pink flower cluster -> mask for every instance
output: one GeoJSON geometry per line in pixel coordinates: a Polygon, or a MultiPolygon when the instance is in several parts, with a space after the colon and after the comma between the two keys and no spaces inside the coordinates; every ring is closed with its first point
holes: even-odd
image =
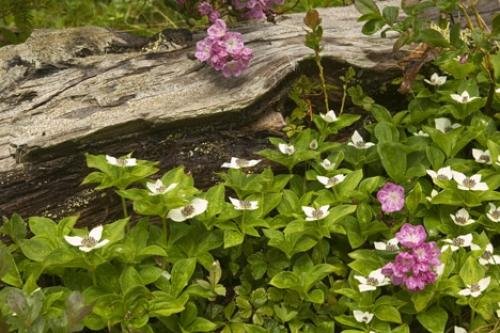
{"type": "Polygon", "coordinates": [[[410,291],[419,291],[424,289],[426,285],[435,283],[438,275],[437,270],[441,263],[439,258],[440,254],[439,248],[435,242],[426,242],[427,235],[423,225],[414,226],[410,224],[404,224],[398,233],[396,233],[396,238],[403,247],[403,251],[398,254],[393,262],[386,264],[382,269],[382,273],[391,279],[392,284],[405,287],[410,291]]]}
{"type": "Polygon", "coordinates": [[[390,213],[399,211],[403,209],[405,202],[405,192],[403,187],[399,185],[389,182],[387,182],[377,193],[377,198],[381,205],[382,211],[386,213],[390,213]]]}
{"type": "Polygon", "coordinates": [[[200,15],[204,16],[206,15],[211,23],[213,23],[218,19],[220,18],[220,13],[216,10],[213,7],[210,3],[206,1],[203,1],[198,4],[198,11],[200,15]]]}
{"type": "Polygon", "coordinates": [[[207,37],[197,43],[195,55],[197,59],[208,64],[218,71],[222,71],[222,73],[225,77],[238,76],[248,67],[253,55],[252,50],[244,46],[244,42],[240,33],[228,31],[225,22],[221,19],[216,19],[207,31],[207,37]]]}
{"type": "Polygon", "coordinates": [[[235,9],[239,11],[244,11],[243,16],[248,19],[261,19],[265,18],[268,14],[272,12],[272,7],[275,5],[279,5],[283,4],[284,0],[232,0],[232,3],[235,9]]]}

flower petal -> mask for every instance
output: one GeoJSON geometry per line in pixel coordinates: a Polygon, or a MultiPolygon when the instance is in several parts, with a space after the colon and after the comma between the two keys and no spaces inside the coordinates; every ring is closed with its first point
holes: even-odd
{"type": "Polygon", "coordinates": [[[80,246],[83,239],[82,237],[76,236],[64,236],[65,241],[71,245],[74,246],[80,246]]]}
{"type": "Polygon", "coordinates": [[[103,227],[104,226],[100,225],[95,227],[90,231],[89,236],[90,237],[92,237],[95,241],[99,242],[102,236],[103,228],[103,227]]]}

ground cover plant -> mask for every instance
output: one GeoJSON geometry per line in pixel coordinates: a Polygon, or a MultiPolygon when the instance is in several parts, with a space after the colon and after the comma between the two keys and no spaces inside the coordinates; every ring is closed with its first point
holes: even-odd
{"type": "Polygon", "coordinates": [[[5,331],[32,332],[75,332],[84,330],[118,332],[409,332],[496,332],[500,330],[500,258],[497,247],[500,230],[500,134],[498,130],[500,94],[499,16],[490,28],[471,18],[464,29],[448,20],[426,21],[417,17],[426,6],[435,5],[446,15],[462,9],[455,1],[438,1],[403,9],[408,16],[399,20],[396,6],[381,12],[372,1],[357,1],[366,34],[388,28],[406,34],[396,44],[421,43],[434,55],[433,65],[421,72],[408,70],[398,83],[411,94],[402,110],[389,110],[368,96],[355,81],[356,73],[352,68],[343,77],[344,98],[338,107],[328,100],[329,85],[325,82],[321,62],[321,19],[314,9],[306,14],[307,44],[314,52],[313,59],[318,65],[318,80],[303,77],[291,95],[298,105],[289,119],[286,136],[270,138],[271,148],[257,152],[257,156],[233,157],[221,165],[220,182],[202,192],[183,166],[167,171],[159,170],[155,162],[140,160],[132,156],[86,155],[87,165],[92,171],[82,182],[94,185],[97,190],[113,190],[122,200],[123,218],[87,229],[76,227],[77,215],[54,221],[43,216],[24,219],[17,215],[4,219],[0,232],[10,240],[0,245],[0,327],[5,331]],[[349,102],[364,110],[364,114],[350,114],[344,105],[349,102]],[[282,168],[261,167],[265,158],[282,168]],[[303,96],[320,95],[319,102],[305,101],[303,96]]]}

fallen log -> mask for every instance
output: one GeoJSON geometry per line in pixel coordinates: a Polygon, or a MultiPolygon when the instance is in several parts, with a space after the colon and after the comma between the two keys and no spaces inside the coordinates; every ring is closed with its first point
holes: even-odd
{"type": "MultiPolygon", "coordinates": [[[[116,201],[110,193],[95,192],[79,184],[88,171],[84,163],[83,152],[119,155],[133,152],[135,157],[159,161],[163,170],[182,164],[195,175],[201,188],[215,182],[214,171],[220,170],[220,164],[232,156],[247,157],[266,145],[266,135],[280,123],[271,111],[283,112],[285,97],[293,78],[314,68],[308,60],[312,53],[304,45],[303,14],[290,14],[278,18],[276,23],[252,23],[235,29],[243,34],[246,44],[254,50],[255,57],[251,66],[241,78],[224,79],[208,67],[192,59],[194,44],[203,34],[194,34],[193,41],[183,40],[173,49],[167,45],[164,49],[148,44],[144,38],[94,27],[36,31],[25,43],[0,49],[0,194],[0,215],[17,212],[25,216],[42,214],[56,217],[79,212],[86,223],[93,224],[116,215],[116,201]]],[[[365,81],[383,82],[399,74],[397,62],[401,55],[392,52],[393,39],[362,35],[358,15],[353,6],[320,10],[324,29],[324,57],[326,76],[333,83],[348,65],[356,66],[365,81]]],[[[382,1],[381,6],[400,4],[398,0],[382,1]]]]}

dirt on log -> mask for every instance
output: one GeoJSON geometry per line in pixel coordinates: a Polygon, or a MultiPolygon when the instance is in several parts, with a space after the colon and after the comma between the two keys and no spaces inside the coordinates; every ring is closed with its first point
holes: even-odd
{"type": "MultiPolygon", "coordinates": [[[[194,43],[203,37],[202,33],[194,34],[193,39],[176,37],[162,44],[150,43],[144,38],[94,27],[36,31],[24,44],[0,48],[0,215],[10,215],[15,212],[24,216],[37,215],[60,216],[79,213],[85,224],[96,224],[115,216],[119,210],[115,196],[109,192],[96,192],[79,184],[87,172],[83,152],[122,155],[133,151],[134,157],[159,161],[162,171],[177,165],[183,165],[194,174],[200,187],[208,186],[216,180],[214,173],[220,170],[220,165],[232,156],[252,157],[255,151],[267,145],[266,136],[281,124],[275,112],[282,112],[290,83],[302,73],[314,70],[309,60],[312,52],[304,46],[303,13],[280,16],[275,23],[253,23],[235,28],[244,35],[245,43],[253,49],[255,55],[251,66],[242,77],[225,79],[208,67],[193,59],[194,43]]],[[[363,80],[376,82],[376,87],[399,73],[397,62],[401,55],[392,52],[394,37],[363,36],[356,9],[351,7],[320,9],[324,30],[324,65],[329,81],[334,82],[347,66],[356,66],[363,80]]],[[[380,1],[381,6],[399,5],[399,0],[380,1]]]]}

